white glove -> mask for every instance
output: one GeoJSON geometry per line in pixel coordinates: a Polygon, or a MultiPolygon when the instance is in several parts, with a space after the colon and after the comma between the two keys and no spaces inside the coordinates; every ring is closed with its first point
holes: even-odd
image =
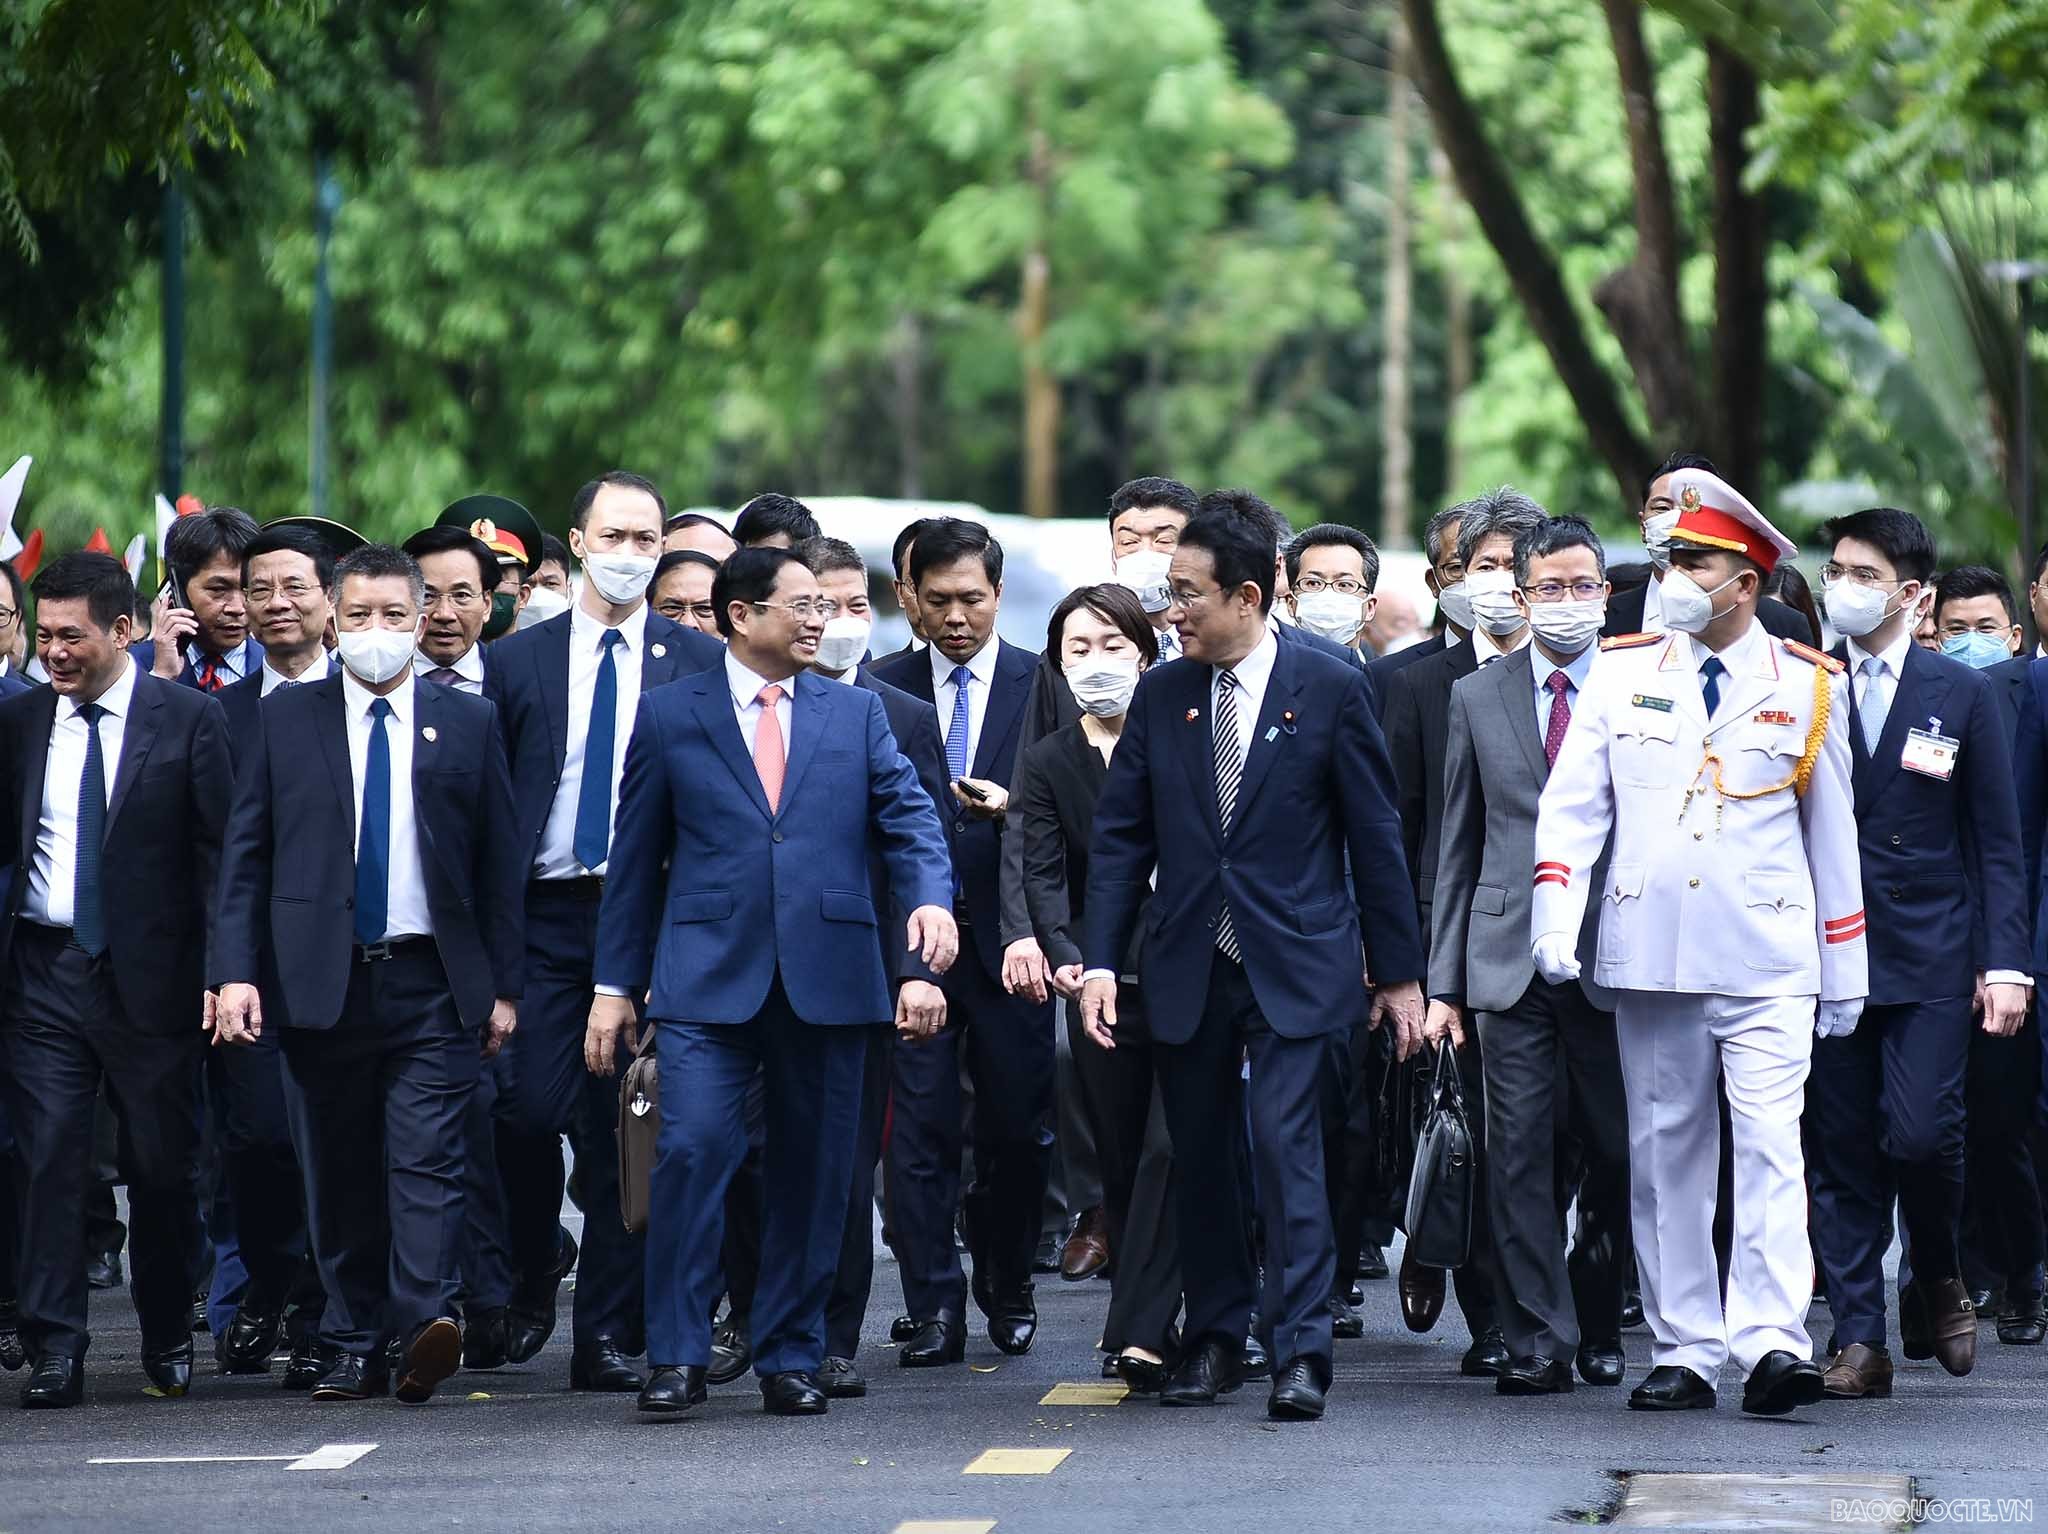
{"type": "Polygon", "coordinates": [[[1535,967],[1545,981],[1555,985],[1577,980],[1581,973],[1575,936],[1554,932],[1543,934],[1535,939],[1531,952],[1535,967]]]}
{"type": "Polygon", "coordinates": [[[1847,1037],[1855,1030],[1864,1006],[1863,998],[1833,1001],[1821,1000],[1818,1004],[1816,1019],[1816,1033],[1819,1038],[1834,1038],[1847,1037]]]}

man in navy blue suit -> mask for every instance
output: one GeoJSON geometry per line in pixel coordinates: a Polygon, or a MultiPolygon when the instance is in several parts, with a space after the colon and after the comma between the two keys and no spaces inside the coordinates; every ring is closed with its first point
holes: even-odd
{"type": "Polygon", "coordinates": [[[557,1222],[564,1189],[563,1134],[574,1147],[586,1224],[572,1322],[571,1384],[576,1388],[635,1393],[645,1382],[628,1359],[641,1350],[643,1239],[626,1231],[619,1212],[615,1140],[617,1086],[583,1070],[583,1038],[591,1004],[598,921],[628,736],[641,696],[666,683],[719,664],[724,653],[717,641],[652,613],[645,595],[659,556],[666,506],[654,484],[635,474],[615,469],[583,485],[572,502],[570,544],[586,575],[572,611],[494,643],[485,692],[498,706],[518,814],[517,845],[527,873],[527,983],[520,1029],[501,1061],[496,1143],[515,1278],[505,1354],[518,1363],[536,1355],[555,1329],[557,1287],[578,1253],[557,1222]]]}
{"type": "Polygon", "coordinates": [[[975,1182],[966,1195],[963,1225],[973,1263],[973,1295],[999,1351],[1020,1355],[1032,1345],[1037,1321],[1031,1274],[1051,1162],[1054,1049],[1051,1005],[1006,992],[1001,895],[1002,829],[1024,710],[1038,656],[1000,640],[994,633],[1002,588],[1003,550],[982,525],[956,518],[935,518],[921,528],[909,549],[910,575],[929,648],[875,662],[873,675],[934,706],[943,725],[951,801],[939,807],[952,822],[955,896],[967,957],[946,976],[947,1028],[925,1046],[895,1051],[895,1117],[890,1144],[892,1211],[906,1304],[919,1329],[898,1351],[899,1365],[921,1368],[963,1361],[965,1284],[953,1240],[963,1136],[960,1072],[961,1052],[975,1089],[975,1182]]]}
{"type": "Polygon", "coordinates": [[[1821,575],[1829,622],[1846,640],[1837,654],[1849,667],[1855,808],[1868,928],[1869,998],[1854,1032],[1815,1040],[1805,1115],[1816,1245],[1834,1317],[1836,1354],[1825,1371],[1826,1394],[1840,1399],[1890,1395],[1893,1372],[1886,1339],[1883,1262],[1898,1202],[1913,1276],[1900,1292],[1900,1331],[1908,1358],[1935,1357],[1950,1374],[1968,1374],[1975,1360],[1977,1321],[1961,1273],[1958,1247],[1963,1192],[1965,1088],[1974,1012],[1994,1038],[2016,1034],[2030,1008],[2029,935],[2012,768],[1996,698],[1975,670],[1912,643],[1911,623],[1935,569],[1936,549],[1926,528],[1908,512],[1878,507],[1837,519],[1822,530],[1833,552],[1821,575]]]}
{"type": "Polygon", "coordinates": [[[418,566],[399,550],[372,544],[338,564],[336,623],[343,675],[277,692],[262,707],[235,790],[209,967],[219,996],[208,1005],[219,1043],[239,1045],[279,1028],[293,1133],[305,1172],[313,1247],[327,1297],[321,1335],[334,1365],[314,1386],[314,1399],[358,1401],[387,1391],[386,1341],[404,1342],[398,1399],[419,1405],[460,1365],[461,1333],[453,1315],[464,1224],[462,1125],[481,1064],[514,1030],[524,962],[522,884],[508,771],[492,704],[412,676],[424,594],[418,566]]]}
{"type": "Polygon", "coordinates": [[[753,1339],[765,1410],[783,1415],[823,1412],[824,1314],[843,1233],[868,1031],[893,1015],[881,943],[868,861],[879,848],[895,900],[909,907],[907,945],[942,972],[957,949],[943,832],[874,695],[806,675],[824,626],[817,580],[794,553],[761,547],[737,551],[720,572],[713,597],[729,647],[723,665],[643,696],[629,747],[601,919],[585,1054],[591,1072],[609,1077],[620,1038],[633,1042],[636,998],[646,993],[662,1070],[663,1117],[653,1175],[646,1282],[649,1377],[638,1402],[643,1412],[678,1413],[704,1399],[726,1187],[745,1154],[743,1092],[758,1070],[763,1074],[766,1131],[761,1285],[753,1303],[753,1339]]]}
{"type": "Polygon", "coordinates": [[[1367,1019],[1369,980],[1373,1018],[1392,1016],[1405,1057],[1421,1030],[1424,953],[1408,886],[1387,874],[1403,865],[1390,766],[1359,668],[1300,644],[1282,644],[1268,628],[1276,548],[1241,517],[1201,513],[1185,529],[1172,561],[1173,616],[1185,656],[1142,679],[1097,809],[1086,905],[1083,1023],[1097,1044],[1114,1048],[1116,974],[1149,894],[1139,965],[1176,1163],[1186,1295],[1185,1353],[1161,1396],[1163,1405],[1205,1405],[1240,1384],[1244,1339],[1255,1308],[1269,1331],[1274,1378],[1268,1413],[1280,1419],[1320,1417],[1333,1365],[1329,1296],[1337,1259],[1325,1175],[1323,1106],[1336,1089],[1337,1054],[1328,1041],[1367,1019]],[[1267,1244],[1263,1305],[1243,1210],[1241,1061],[1248,1055],[1252,1152],[1267,1244]]]}
{"type": "Polygon", "coordinates": [[[166,533],[164,553],[172,578],[171,588],[156,599],[152,615],[152,638],[131,645],[129,653],[139,670],[209,692],[218,692],[257,673],[264,651],[250,631],[249,610],[242,584],[243,557],[260,530],[248,513],[232,507],[213,507],[176,519],[166,533]]]}

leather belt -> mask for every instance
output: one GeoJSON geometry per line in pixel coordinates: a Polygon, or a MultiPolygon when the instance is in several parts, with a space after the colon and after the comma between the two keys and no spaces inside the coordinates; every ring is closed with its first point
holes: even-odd
{"type": "Polygon", "coordinates": [[[356,963],[382,962],[394,958],[434,951],[435,947],[432,937],[401,937],[370,945],[358,944],[352,946],[352,956],[356,963]]]}
{"type": "Polygon", "coordinates": [[[539,879],[529,880],[528,897],[537,895],[575,901],[594,902],[601,900],[605,881],[602,877],[593,875],[580,877],[539,879]]]}

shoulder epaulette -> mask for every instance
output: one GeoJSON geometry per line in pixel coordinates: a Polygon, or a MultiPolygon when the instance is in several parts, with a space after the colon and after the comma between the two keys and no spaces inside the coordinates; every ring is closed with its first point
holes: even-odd
{"type": "Polygon", "coordinates": [[[1640,647],[1658,642],[1668,636],[1657,633],[1636,633],[1610,637],[1602,640],[1600,645],[1601,651],[1607,651],[1640,647]]]}
{"type": "Polygon", "coordinates": [[[1832,674],[1842,673],[1846,669],[1844,662],[1801,642],[1789,639],[1782,640],[1783,647],[1787,653],[1820,667],[1832,674]]]}

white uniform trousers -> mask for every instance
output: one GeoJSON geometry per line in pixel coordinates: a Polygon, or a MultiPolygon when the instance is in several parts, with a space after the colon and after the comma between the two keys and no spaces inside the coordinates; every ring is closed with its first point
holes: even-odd
{"type": "Polygon", "coordinates": [[[1624,990],[1617,995],[1616,1022],[1629,1119],[1632,1223],[1646,1319],[1653,1335],[1653,1364],[1689,1367],[1711,1383],[1730,1357],[1746,1374],[1769,1351],[1785,1350],[1804,1360],[1812,1353],[1803,1318],[1811,1300],[1812,1275],[1800,1125],[1814,1034],[1815,998],[1808,996],[1752,998],[1624,990]],[[1724,1314],[1712,1237],[1720,1142],[1716,1079],[1725,1079],[1733,1131],[1733,1243],[1724,1314]]]}

